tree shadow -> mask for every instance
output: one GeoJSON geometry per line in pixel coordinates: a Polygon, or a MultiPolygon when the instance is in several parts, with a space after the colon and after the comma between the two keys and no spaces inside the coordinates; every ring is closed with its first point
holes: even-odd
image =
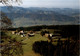
{"type": "Polygon", "coordinates": [[[56,50],[55,46],[50,42],[46,41],[37,41],[33,44],[33,48],[32,48],[35,53],[39,53],[44,56],[53,56],[54,54],[55,49],[56,50]]]}
{"type": "Polygon", "coordinates": [[[69,41],[65,41],[63,44],[60,40],[56,46],[54,46],[51,42],[45,41],[36,41],[33,45],[33,46],[32,50],[36,53],[38,53],[42,56],[79,56],[79,43],[78,42],[74,42],[70,43],[69,41]]]}

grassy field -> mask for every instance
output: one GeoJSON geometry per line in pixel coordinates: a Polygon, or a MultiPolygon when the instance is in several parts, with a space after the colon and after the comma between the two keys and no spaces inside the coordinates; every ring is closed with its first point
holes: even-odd
{"type": "MultiPolygon", "coordinates": [[[[19,42],[19,41],[23,41],[21,42],[26,44],[21,47],[23,47],[23,51],[24,55],[22,56],[42,56],[39,54],[35,53],[32,49],[33,42],[34,43],[37,41],[48,41],[49,42],[50,41],[47,37],[43,36],[40,35],[40,31],[37,32],[39,33],[35,33],[35,36],[31,37],[28,38],[28,36],[22,37],[20,35],[12,34],[11,31],[8,31],[7,35],[11,37],[11,39],[15,39],[14,38],[19,42]]],[[[54,45],[57,45],[57,41],[51,43],[54,45]]],[[[57,39],[52,39],[55,40],[59,40],[57,39]]],[[[64,40],[64,39],[63,38],[63,40],[64,40]]]]}
{"type": "MultiPolygon", "coordinates": [[[[42,56],[40,54],[36,53],[32,49],[33,48],[33,45],[36,41],[45,41],[45,42],[48,41],[48,43],[50,43],[53,44],[56,47],[59,42],[58,42],[59,39],[58,38],[54,38],[52,39],[53,40],[53,42],[49,42],[50,40],[47,37],[44,36],[43,37],[40,35],[40,31],[37,32],[37,33],[35,32],[35,36],[31,37],[28,38],[28,36],[22,37],[20,35],[16,35],[16,34],[11,34],[11,31],[9,31],[7,33],[8,36],[10,36],[10,39],[14,39],[15,37],[16,41],[21,42],[22,41],[22,43],[24,43],[24,45],[22,45],[22,49],[23,49],[23,55],[22,56],[42,56]]],[[[62,38],[62,37],[60,38],[61,41],[67,40],[67,38],[62,38]]],[[[44,44],[40,46],[39,49],[37,48],[39,50],[41,46],[45,47],[43,46],[44,44]]],[[[50,48],[51,48],[51,45],[50,48]]],[[[60,36],[59,36],[60,37],[60,36]]],[[[6,40],[5,40],[6,41],[6,40]]],[[[7,42],[6,42],[7,43],[7,42]]],[[[35,47],[35,46],[34,46],[35,47]]],[[[53,48],[53,47],[52,47],[53,48]]],[[[36,48],[35,48],[36,49],[36,48]]],[[[42,49],[43,50],[43,49],[42,49]]],[[[45,50],[46,50],[46,49],[45,50]]],[[[53,49],[52,49],[53,50],[53,49]]],[[[43,52],[44,53],[44,52],[43,52]]],[[[16,55],[15,56],[16,56],[16,55]]]]}
{"type": "MultiPolygon", "coordinates": [[[[59,43],[62,43],[59,47],[61,47],[63,51],[62,52],[64,52],[64,50],[66,51],[67,50],[67,47],[63,47],[66,46],[64,43],[64,42],[63,43],[62,42],[58,42],[59,39],[60,38],[60,41],[64,41],[68,39],[71,40],[69,42],[65,42],[65,43],[67,43],[67,46],[68,46],[68,43],[72,45],[70,45],[70,49],[72,50],[70,52],[73,51],[72,53],[76,53],[77,54],[79,52],[77,51],[79,49],[77,48],[78,47],[78,43],[76,44],[77,41],[76,40],[78,40],[78,28],[77,27],[73,27],[71,26],[72,27],[68,26],[67,28],[66,27],[61,27],[62,30],[61,31],[62,32],[62,35],[61,38],[58,36],[57,37],[59,37],[59,38],[55,38],[51,40],[55,42],[49,42],[50,40],[46,37],[44,35],[43,37],[40,35],[40,31],[37,31],[37,32],[34,37],[31,37],[29,38],[26,36],[25,37],[22,37],[20,35],[17,35],[15,34],[13,35],[13,34],[11,34],[10,30],[7,33],[8,36],[10,36],[8,37],[9,40],[6,39],[1,39],[5,41],[2,43],[3,45],[8,44],[8,42],[11,40],[14,43],[15,41],[14,41],[14,37],[17,41],[16,42],[18,41],[19,42],[22,41],[22,43],[25,43],[24,45],[21,44],[19,44],[23,46],[21,47],[23,49],[24,55],[21,56],[42,56],[40,54],[36,53],[32,49],[33,47],[32,45],[33,45],[33,43],[35,43],[36,41],[44,41],[47,42],[48,41],[48,43],[51,43],[51,44],[55,45],[54,47],[56,47],[55,49],[57,50],[54,50],[55,52],[54,53],[59,51],[55,51],[58,50],[59,48],[55,46],[58,46],[57,43],[59,44],[59,43]],[[75,49],[77,52],[74,52],[75,49]],[[66,37],[70,37],[70,38],[66,38],[66,37]],[[67,29],[65,30],[65,29],[67,29]],[[9,38],[10,37],[10,39],[9,38]],[[74,45],[75,44],[75,46],[74,45]],[[65,49],[63,50],[63,49],[65,49]],[[72,38],[73,37],[73,38],[72,38]],[[73,48],[72,47],[73,47],[73,48]]],[[[56,31],[55,29],[48,29],[48,30],[50,33],[56,34],[54,33],[54,30],[56,31]]],[[[49,48],[45,49],[45,47],[43,45],[45,44],[39,46],[39,48],[34,48],[38,50],[40,49],[42,51],[43,49],[40,49],[41,46],[43,46],[45,50],[49,49],[49,48]]],[[[7,37],[5,34],[5,38],[7,37]]],[[[46,52],[43,52],[43,53],[46,53],[46,52]]],[[[25,30],[27,32],[27,30],[25,30]]],[[[65,52],[67,54],[67,52],[65,52]]],[[[65,54],[63,56],[65,56],[65,54]]],[[[73,54],[72,56],[74,56],[73,54]]],[[[45,29],[42,29],[45,30],[45,29]]],[[[43,42],[41,43],[42,44],[43,42]]],[[[14,55],[16,56],[15,54],[14,55]]],[[[12,44],[11,42],[10,42],[12,44]]],[[[36,47],[34,46],[34,47],[36,47]]],[[[18,48],[18,49],[20,49],[18,48]]],[[[51,50],[50,50],[52,52],[51,50]]],[[[19,54],[21,54],[19,53],[19,54]]],[[[0,55],[0,56],[2,56],[0,55]]],[[[59,30],[58,30],[59,31],[59,30]]],[[[18,46],[18,45],[17,45],[18,46]]],[[[51,47],[51,46],[50,46],[51,47]]],[[[53,48],[53,47],[52,48],[53,48]]],[[[53,49],[52,49],[53,50],[53,49]]]]}
{"type": "MultiPolygon", "coordinates": [[[[40,34],[40,32],[36,33],[35,32],[35,36],[31,37],[28,38],[28,36],[22,37],[19,35],[13,34],[15,35],[11,34],[10,30],[8,33],[8,36],[11,36],[11,39],[15,39],[14,38],[18,41],[23,41],[21,42],[26,44],[22,46],[24,47],[23,48],[24,56],[42,56],[40,54],[34,53],[34,50],[33,52],[32,47],[33,43],[35,43],[37,41],[48,41],[49,42],[50,41],[47,37],[43,36],[43,38],[40,34]]],[[[57,45],[57,41],[51,43],[54,45],[57,45]]],[[[52,39],[55,40],[59,40],[57,39],[52,39]]],[[[60,40],[64,40],[66,39],[62,39],[60,40]]]]}
{"type": "Polygon", "coordinates": [[[40,55],[33,52],[32,47],[33,43],[36,41],[42,41],[40,40],[44,41],[47,41],[49,39],[47,38],[43,36],[43,37],[39,34],[35,34],[35,36],[33,37],[27,38],[27,36],[23,37],[20,37],[20,35],[14,35],[16,34],[12,35],[11,32],[8,32],[8,35],[11,36],[12,40],[14,38],[16,38],[17,42],[18,41],[24,40],[22,42],[27,44],[23,45],[23,48],[24,56],[40,56],[40,55]]]}

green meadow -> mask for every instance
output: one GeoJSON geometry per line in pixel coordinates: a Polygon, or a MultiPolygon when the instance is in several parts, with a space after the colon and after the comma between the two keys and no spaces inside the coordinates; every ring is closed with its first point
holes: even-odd
{"type": "Polygon", "coordinates": [[[35,36],[31,37],[28,38],[27,36],[23,37],[19,36],[21,35],[17,35],[13,34],[15,35],[11,34],[11,32],[6,33],[9,35],[7,36],[11,36],[12,40],[14,38],[18,41],[23,41],[21,42],[26,44],[22,46],[24,47],[23,48],[24,56],[39,56],[39,54],[34,53],[32,49],[32,46],[34,42],[39,41],[48,41],[48,37],[47,39],[44,35],[43,37],[39,34],[35,34],[35,36]]]}

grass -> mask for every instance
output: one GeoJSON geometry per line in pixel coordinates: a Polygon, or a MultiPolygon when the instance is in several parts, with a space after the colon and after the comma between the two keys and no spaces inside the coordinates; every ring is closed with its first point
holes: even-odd
{"type": "MultiPolygon", "coordinates": [[[[11,39],[16,38],[17,42],[18,41],[24,40],[22,42],[27,44],[23,45],[23,48],[24,56],[40,56],[40,55],[33,52],[32,47],[33,43],[37,41],[42,41],[40,40],[44,41],[48,41],[49,39],[43,36],[43,37],[39,34],[35,34],[35,36],[33,37],[28,38],[27,36],[23,37],[19,36],[21,35],[16,35],[14,34],[13,36],[9,30],[8,35],[9,36],[11,36],[11,39]]],[[[53,45],[57,45],[57,42],[53,42],[52,41],[53,45]]],[[[57,40],[59,39],[55,39],[53,40],[57,40]]]]}
{"type": "Polygon", "coordinates": [[[17,42],[18,41],[24,40],[22,42],[27,44],[25,45],[23,45],[24,56],[39,56],[39,54],[35,54],[32,49],[32,46],[35,41],[42,41],[40,40],[46,41],[49,39],[45,37],[43,37],[39,34],[35,34],[35,36],[33,37],[27,38],[27,35],[26,37],[22,37],[19,35],[14,35],[16,34],[12,35],[11,32],[8,32],[8,36],[11,36],[11,39],[16,38],[17,42]]]}

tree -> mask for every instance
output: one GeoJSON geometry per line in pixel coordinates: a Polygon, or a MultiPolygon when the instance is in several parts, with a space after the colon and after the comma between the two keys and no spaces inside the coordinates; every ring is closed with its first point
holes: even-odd
{"type": "MultiPolygon", "coordinates": [[[[1,25],[0,30],[2,27],[2,29],[11,27],[12,23],[10,19],[4,14],[6,13],[0,12],[1,13],[0,18],[0,23],[1,25]]],[[[0,0],[0,3],[5,4],[7,6],[11,6],[13,2],[17,2],[18,4],[21,3],[21,0],[0,0]]]]}
{"type": "MultiPolygon", "coordinates": [[[[7,36],[6,32],[7,34],[7,32],[8,31],[2,30],[0,32],[1,37],[0,38],[1,40],[0,41],[2,44],[1,46],[0,44],[1,48],[0,52],[1,56],[16,56],[14,55],[19,56],[23,56],[23,53],[22,42],[18,41],[15,39],[11,39],[11,36],[7,36]],[[6,43],[6,44],[5,45],[5,43],[6,43]]],[[[12,24],[11,20],[4,14],[6,13],[0,12],[1,13],[0,16],[0,22],[1,26],[0,24],[0,29],[3,29],[10,28],[12,24]]],[[[14,1],[19,2],[21,0],[0,0],[0,3],[4,4],[8,6],[10,5],[11,6],[10,4],[12,4],[10,3],[14,1]]]]}
{"type": "Polygon", "coordinates": [[[1,25],[1,29],[6,29],[11,27],[12,25],[12,21],[4,14],[6,13],[1,12],[1,17],[0,21],[1,25]]]}
{"type": "Polygon", "coordinates": [[[20,0],[0,0],[0,3],[4,4],[8,6],[11,6],[14,1],[14,3],[17,2],[19,4],[23,2],[20,0]]]}

